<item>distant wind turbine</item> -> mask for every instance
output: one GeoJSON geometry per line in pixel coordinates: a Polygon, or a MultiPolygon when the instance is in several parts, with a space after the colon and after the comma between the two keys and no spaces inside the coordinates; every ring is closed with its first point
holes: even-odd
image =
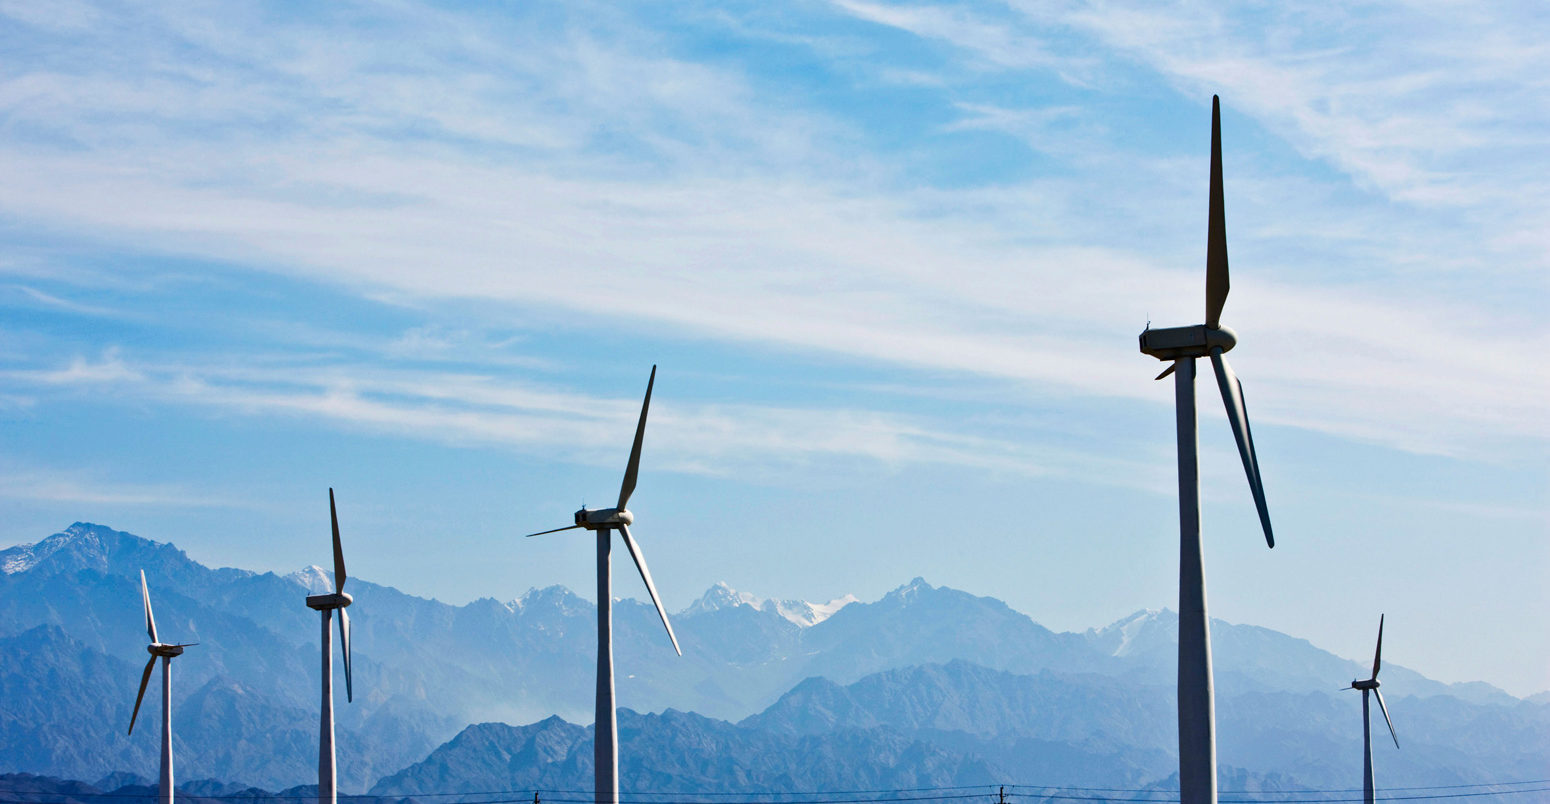
{"type": "Polygon", "coordinates": [[[1365,680],[1353,680],[1351,686],[1343,689],[1357,689],[1362,691],[1364,750],[1364,804],[1373,804],[1375,797],[1375,790],[1372,757],[1369,692],[1376,697],[1395,745],[1398,749],[1397,738],[1383,698],[1379,689],[1378,675],[1381,661],[1381,651],[1384,617],[1380,613],[1380,624],[1371,677],[1365,680]]]}
{"type": "Polygon", "coordinates": [[[353,687],[351,677],[350,625],[346,609],[354,601],[350,595],[341,590],[347,579],[343,557],[333,489],[329,491],[333,544],[334,574],[334,593],[306,597],[306,605],[321,613],[321,682],[322,692],[318,770],[318,804],[335,804],[337,798],[335,738],[332,677],[332,651],[330,621],[334,610],[338,610],[341,647],[347,690],[347,701],[353,701],[353,687]]]}
{"type": "Polygon", "coordinates": [[[580,528],[596,532],[597,557],[598,641],[595,718],[594,774],[596,804],[618,804],[618,756],[614,671],[611,632],[611,594],[610,571],[611,530],[618,530],[637,567],[675,650],[681,656],[682,652],[663,608],[639,546],[632,537],[628,526],[634,522],[633,514],[625,508],[635,488],[644,433],[656,369],[653,365],[617,505],[612,508],[578,510],[573,517],[576,524],[528,535],[534,536],[580,528]]]}
{"type": "Polygon", "coordinates": [[[158,798],[159,804],[172,804],[174,794],[170,691],[171,687],[170,660],[184,652],[185,648],[199,643],[164,644],[159,641],[144,571],[140,573],[146,629],[151,641],[147,648],[151,656],[144,669],[128,731],[131,735],[156,659],[162,658],[162,706],[161,759],[158,798]]]}
{"type": "Polygon", "coordinates": [[[1236,343],[1236,333],[1218,323],[1229,289],[1222,176],[1219,99],[1213,95],[1212,133],[1206,286],[1206,319],[1204,325],[1145,330],[1140,336],[1140,351],[1171,364],[1156,379],[1175,374],[1181,547],[1177,693],[1181,799],[1184,804],[1213,804],[1217,801],[1213,687],[1208,618],[1205,595],[1203,553],[1200,537],[1198,446],[1195,392],[1196,358],[1210,357],[1268,545],[1275,545],[1240,383],[1223,357],[1236,343]]]}

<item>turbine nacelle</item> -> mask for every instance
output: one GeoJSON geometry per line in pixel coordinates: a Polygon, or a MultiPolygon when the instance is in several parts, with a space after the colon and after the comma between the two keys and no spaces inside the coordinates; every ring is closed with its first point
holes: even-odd
{"type": "Polygon", "coordinates": [[[1375,678],[1361,680],[1354,680],[1351,684],[1351,689],[1362,690],[1375,690],[1380,686],[1380,682],[1375,678]]]}
{"type": "Polygon", "coordinates": [[[169,658],[178,656],[184,653],[184,648],[188,646],[183,644],[170,644],[152,643],[145,648],[152,656],[169,658]]]}
{"type": "Polygon", "coordinates": [[[352,595],[342,592],[336,592],[327,594],[311,595],[306,598],[306,605],[310,608],[316,610],[341,609],[349,606],[353,601],[352,595]]]}
{"type": "Polygon", "coordinates": [[[590,530],[616,529],[621,525],[629,525],[634,523],[633,514],[625,508],[588,509],[584,508],[575,512],[574,519],[576,526],[590,530]]]}
{"type": "Polygon", "coordinates": [[[1180,358],[1197,357],[1210,357],[1216,349],[1223,353],[1231,350],[1237,343],[1236,333],[1228,327],[1211,327],[1207,325],[1188,326],[1145,330],[1139,337],[1141,352],[1164,361],[1173,361],[1180,358]]]}

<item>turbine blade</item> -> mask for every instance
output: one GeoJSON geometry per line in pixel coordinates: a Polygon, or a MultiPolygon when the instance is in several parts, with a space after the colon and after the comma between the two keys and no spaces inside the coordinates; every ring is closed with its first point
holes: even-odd
{"type": "Polygon", "coordinates": [[[617,508],[624,509],[636,486],[639,462],[647,416],[655,376],[656,366],[653,364],[629,460],[622,484],[617,508]]]}
{"type": "Polygon", "coordinates": [[[127,733],[131,735],[137,716],[140,707],[157,657],[153,654],[148,661],[144,669],[132,715],[131,722],[127,733]]]}
{"type": "Polygon", "coordinates": [[[353,687],[351,669],[350,626],[347,609],[341,607],[338,611],[340,616],[339,621],[339,627],[344,670],[347,689],[347,702],[353,702],[353,687]]]}
{"type": "Polygon", "coordinates": [[[340,592],[347,578],[343,556],[333,489],[329,488],[329,495],[333,542],[334,570],[334,577],[335,593],[340,592]]]}
{"type": "Polygon", "coordinates": [[[1373,691],[1376,696],[1387,725],[1391,733],[1391,736],[1397,748],[1399,747],[1397,740],[1397,734],[1395,734],[1381,691],[1375,688],[1373,691]]]}
{"type": "Polygon", "coordinates": [[[1170,363],[1161,373],[1154,378],[1154,381],[1163,379],[1170,375],[1175,371],[1177,364],[1175,363],[1170,363]]]}
{"type": "Polygon", "coordinates": [[[573,529],[581,528],[581,525],[573,525],[529,534],[525,537],[530,537],[563,531],[573,529]]]}
{"type": "Polygon", "coordinates": [[[1381,660],[1381,649],[1384,619],[1384,615],[1380,613],[1380,629],[1378,635],[1375,652],[1374,661],[1372,672],[1372,679],[1376,679],[1379,672],[1381,660]]]}
{"type": "Polygon", "coordinates": [[[682,651],[680,647],[658,595],[641,551],[631,535],[627,526],[621,522],[618,526],[624,541],[639,571],[663,624],[678,655],[682,656],[682,651]]]}
{"type": "Polygon", "coordinates": [[[1221,349],[1217,347],[1212,349],[1211,358],[1226,410],[1240,454],[1267,542],[1270,547],[1274,548],[1274,539],[1263,488],[1241,384],[1227,363],[1221,349]]]}
{"type": "Polygon", "coordinates": [[[1221,150],[1219,99],[1213,95],[1212,129],[1206,291],[1206,325],[1215,328],[1219,326],[1220,316],[1230,289],[1225,224],[1221,150]]]}
{"type": "Polygon", "coordinates": [[[145,575],[143,569],[140,572],[144,612],[147,631],[152,643],[159,643],[150,600],[145,575]]]}

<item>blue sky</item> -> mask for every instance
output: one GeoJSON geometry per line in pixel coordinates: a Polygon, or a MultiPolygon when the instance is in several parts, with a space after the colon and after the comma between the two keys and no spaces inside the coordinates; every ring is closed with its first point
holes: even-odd
{"type": "MultiPolygon", "coordinates": [[[[1245,386],[1280,546],[1267,552],[1209,373],[1200,386],[1208,587],[1214,616],[1286,630],[1350,657],[1366,657],[1380,611],[1393,660],[1445,680],[1488,680],[1520,695],[1550,688],[1546,323],[1550,203],[1546,20],[1529,4],[1201,5],[1163,3],[896,3],[838,2],[444,5],[0,4],[0,485],[0,542],[23,544],[85,519],[179,544],[204,563],[286,571],[326,560],[326,487],[337,488],[353,574],[455,603],[559,582],[591,595],[590,543],[583,537],[516,538],[613,499],[650,364],[661,366],[635,509],[639,536],[669,609],[680,609],[717,580],[764,597],[874,597],[914,576],[1003,599],[1055,629],[1098,627],[1139,608],[1177,606],[1171,387],[1135,346],[1141,328],[1201,320],[1210,95],[1222,94],[1232,294],[1223,318],[1241,337],[1231,359],[1245,386]]],[[[644,593],[619,566],[620,593],[644,593]]]]}

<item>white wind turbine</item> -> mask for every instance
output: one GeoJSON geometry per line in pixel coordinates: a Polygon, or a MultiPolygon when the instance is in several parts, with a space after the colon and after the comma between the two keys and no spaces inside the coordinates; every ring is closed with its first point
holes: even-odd
{"type": "Polygon", "coordinates": [[[1196,358],[1210,357],[1268,545],[1275,546],[1241,387],[1223,355],[1236,344],[1235,332],[1218,324],[1229,288],[1222,176],[1219,99],[1213,96],[1206,291],[1206,322],[1202,325],[1146,330],[1140,336],[1140,351],[1171,363],[1156,379],[1175,374],[1181,548],[1177,692],[1181,801],[1185,804],[1215,804],[1217,799],[1214,724],[1214,698],[1202,547],[1200,539],[1198,444],[1195,394],[1196,358]]]}
{"type": "Polygon", "coordinates": [[[354,601],[350,595],[341,590],[347,579],[343,557],[333,489],[329,489],[333,545],[334,571],[334,593],[306,597],[306,605],[321,613],[321,682],[322,692],[318,770],[318,804],[335,804],[337,799],[335,739],[332,676],[332,651],[330,621],[334,610],[338,610],[341,647],[347,690],[347,701],[353,701],[353,688],[351,678],[350,626],[346,608],[354,601]]]}
{"type": "Polygon", "coordinates": [[[634,522],[633,514],[625,508],[636,485],[640,455],[656,368],[655,364],[652,369],[617,505],[613,508],[595,509],[582,508],[575,513],[573,525],[532,534],[530,536],[581,528],[596,532],[597,559],[598,639],[594,742],[595,800],[598,804],[618,804],[618,755],[614,673],[611,632],[611,590],[610,573],[611,531],[617,529],[630,553],[677,653],[682,654],[639,547],[632,537],[628,526],[634,522]]]}
{"type": "Polygon", "coordinates": [[[144,669],[128,731],[131,735],[157,657],[162,659],[162,707],[161,758],[158,797],[159,804],[172,804],[174,793],[171,717],[171,683],[170,662],[172,658],[181,655],[186,647],[199,644],[193,643],[164,644],[159,641],[144,571],[140,573],[146,629],[151,641],[147,648],[151,656],[144,669]]]}
{"type": "Polygon", "coordinates": [[[1397,738],[1379,687],[1378,675],[1381,661],[1381,650],[1384,616],[1380,614],[1380,624],[1371,677],[1365,680],[1354,680],[1347,689],[1357,689],[1362,691],[1364,750],[1364,804],[1373,804],[1375,797],[1375,789],[1372,758],[1369,693],[1376,696],[1392,738],[1398,749],[1397,738]]]}

